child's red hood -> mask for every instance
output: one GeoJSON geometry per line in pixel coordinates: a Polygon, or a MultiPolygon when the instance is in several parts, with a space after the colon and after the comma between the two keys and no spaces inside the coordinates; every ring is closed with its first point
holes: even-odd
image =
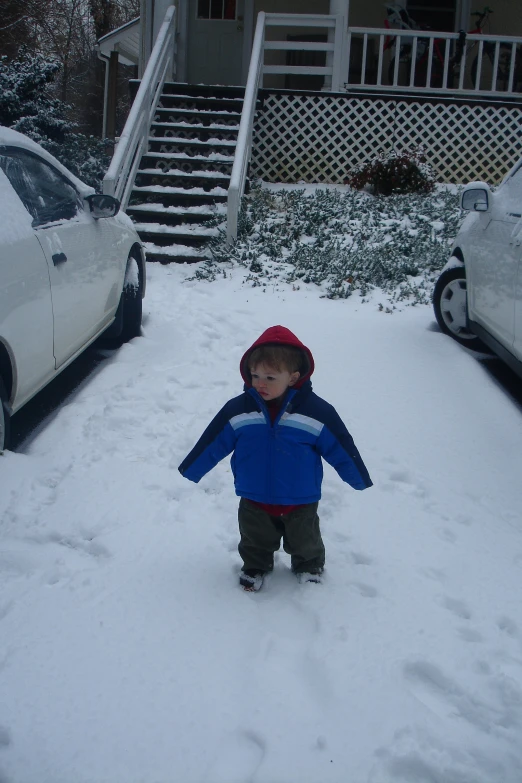
{"type": "Polygon", "coordinates": [[[309,379],[314,370],[314,362],[312,354],[309,348],[304,345],[289,329],[280,325],[267,328],[262,334],[245,353],[242,358],[240,364],[240,370],[242,378],[248,386],[251,386],[251,378],[247,363],[248,356],[253,350],[261,345],[268,344],[274,344],[294,346],[302,350],[305,361],[307,365],[294,387],[299,388],[309,379]]]}

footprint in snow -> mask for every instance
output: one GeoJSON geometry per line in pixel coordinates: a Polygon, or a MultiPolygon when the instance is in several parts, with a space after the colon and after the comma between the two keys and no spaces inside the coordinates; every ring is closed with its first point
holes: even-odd
{"type": "Polygon", "coordinates": [[[482,635],[477,631],[464,627],[458,628],[458,633],[463,640],[472,643],[477,643],[483,641],[482,635]]]}
{"type": "Polygon", "coordinates": [[[239,730],[223,741],[216,759],[212,764],[206,776],[207,783],[251,783],[265,756],[266,750],[266,744],[263,738],[256,732],[248,730],[239,730]]]}
{"type": "Polygon", "coordinates": [[[422,498],[426,497],[428,493],[422,483],[416,480],[408,471],[402,470],[397,470],[389,473],[389,482],[383,484],[383,488],[388,491],[399,491],[403,493],[422,498]]]}
{"type": "Polygon", "coordinates": [[[357,552],[351,551],[350,555],[352,562],[356,565],[361,565],[368,566],[373,563],[373,558],[366,554],[361,552],[357,552]]]}
{"type": "Polygon", "coordinates": [[[518,636],[518,628],[514,621],[506,616],[503,616],[498,619],[497,624],[498,628],[513,638],[518,636]]]}
{"type": "Polygon", "coordinates": [[[454,599],[446,596],[443,600],[443,606],[447,609],[452,613],[461,619],[469,620],[472,616],[471,610],[468,607],[464,602],[457,599],[454,599]]]}
{"type": "Polygon", "coordinates": [[[373,598],[378,596],[378,592],[376,588],[370,585],[364,583],[358,582],[351,582],[352,585],[359,594],[363,597],[369,598],[373,598]]]}
{"type": "Polygon", "coordinates": [[[509,732],[512,741],[518,741],[520,723],[522,716],[522,693],[515,681],[504,677],[488,677],[487,688],[483,688],[480,693],[467,692],[462,686],[447,676],[436,666],[426,661],[418,661],[404,665],[403,674],[413,695],[429,709],[444,720],[463,720],[489,735],[493,733],[505,738],[509,732]]]}

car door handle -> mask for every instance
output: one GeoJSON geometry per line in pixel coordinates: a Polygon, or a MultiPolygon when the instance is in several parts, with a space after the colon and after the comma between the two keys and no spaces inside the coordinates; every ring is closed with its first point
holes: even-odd
{"type": "Polygon", "coordinates": [[[56,266],[63,263],[67,261],[67,257],[64,252],[60,252],[52,255],[53,264],[56,266]]]}

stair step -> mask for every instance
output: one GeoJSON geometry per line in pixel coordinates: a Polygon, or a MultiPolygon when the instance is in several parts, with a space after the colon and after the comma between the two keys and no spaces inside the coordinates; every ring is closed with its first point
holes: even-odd
{"type": "Polygon", "coordinates": [[[191,189],[151,185],[149,186],[135,187],[132,192],[132,197],[143,196],[154,196],[155,201],[165,206],[175,205],[180,206],[192,206],[211,205],[217,202],[226,202],[227,198],[227,191],[223,188],[218,187],[206,192],[203,188],[191,188],[191,189]]]}
{"type": "Polygon", "coordinates": [[[175,122],[161,122],[155,121],[151,124],[151,128],[166,129],[177,129],[188,130],[192,129],[197,130],[220,130],[224,131],[237,132],[239,128],[239,122],[231,120],[230,124],[215,122],[210,122],[204,123],[199,121],[199,118],[195,118],[196,122],[189,122],[188,119],[175,122]]]}
{"type": "Polygon", "coordinates": [[[229,177],[231,173],[233,162],[233,158],[230,157],[224,160],[219,160],[210,159],[204,156],[199,156],[192,158],[188,156],[183,157],[167,153],[150,153],[143,156],[140,162],[140,170],[157,170],[161,172],[176,172],[187,173],[194,172],[198,176],[204,176],[207,174],[211,177],[218,175],[229,177]]]}
{"type": "Polygon", "coordinates": [[[167,212],[149,211],[141,210],[137,212],[132,209],[132,207],[128,207],[127,211],[133,222],[140,223],[153,224],[159,221],[164,225],[171,227],[177,227],[183,225],[191,225],[205,227],[214,222],[218,217],[225,221],[225,215],[219,215],[211,213],[181,213],[167,212]]]}
{"type": "Polygon", "coordinates": [[[164,172],[158,169],[149,169],[147,170],[139,170],[136,179],[136,186],[140,187],[148,185],[157,185],[167,187],[176,187],[201,188],[206,192],[220,186],[227,190],[230,180],[230,176],[217,172],[192,172],[176,171],[176,170],[164,172]]]}
{"type": "Polygon", "coordinates": [[[178,82],[165,82],[163,89],[164,94],[170,94],[174,93],[184,95],[196,95],[200,97],[216,96],[231,97],[239,97],[243,99],[245,91],[245,86],[214,85],[204,84],[193,84],[178,82]]]}
{"type": "Polygon", "coordinates": [[[135,229],[140,233],[159,236],[160,235],[167,235],[171,237],[182,237],[194,240],[204,240],[205,242],[210,238],[220,235],[218,229],[214,227],[204,227],[200,225],[195,225],[183,224],[173,226],[161,223],[150,223],[144,222],[142,223],[135,223],[135,229]]]}
{"type": "Polygon", "coordinates": [[[223,163],[233,163],[235,157],[221,153],[211,153],[208,155],[201,154],[191,155],[181,152],[169,152],[167,153],[155,151],[146,153],[143,157],[151,158],[153,159],[178,160],[181,162],[201,162],[208,163],[212,162],[223,163]]]}
{"type": "Polygon", "coordinates": [[[202,244],[207,242],[209,238],[218,236],[219,232],[217,228],[213,227],[206,227],[199,225],[191,225],[183,224],[174,226],[161,223],[135,222],[135,230],[142,236],[153,237],[159,242],[163,238],[168,237],[171,243],[174,238],[182,238],[192,244],[202,244]]]}
{"type": "Polygon", "coordinates": [[[242,110],[243,98],[223,98],[211,96],[207,97],[189,96],[191,95],[174,95],[163,93],[160,97],[158,108],[164,109],[177,108],[181,108],[197,110],[203,107],[207,110],[222,111],[226,110],[240,114],[242,110]]]}
{"type": "Polygon", "coordinates": [[[164,117],[170,115],[186,119],[186,118],[191,117],[204,124],[206,122],[221,122],[225,123],[229,121],[239,125],[241,112],[227,111],[217,111],[210,109],[199,108],[198,110],[174,107],[168,108],[162,108],[160,105],[156,110],[154,122],[162,123],[164,117]]]}
{"type": "Polygon", "coordinates": [[[144,242],[144,248],[146,255],[148,261],[158,261],[165,264],[174,262],[183,263],[193,263],[201,261],[210,260],[212,256],[211,252],[206,247],[198,248],[177,243],[163,246],[158,245],[153,242],[144,242]]]}
{"type": "Polygon", "coordinates": [[[173,205],[165,207],[161,204],[155,203],[142,203],[129,206],[126,211],[134,213],[138,216],[144,215],[142,219],[146,219],[145,216],[166,217],[175,217],[186,221],[195,220],[208,220],[220,216],[225,216],[227,211],[224,204],[207,205],[189,207],[185,206],[173,205]]]}
{"type": "Polygon", "coordinates": [[[165,125],[160,125],[159,130],[152,126],[150,134],[152,138],[164,138],[181,140],[185,143],[193,141],[198,142],[208,142],[215,143],[216,141],[225,143],[228,142],[236,143],[238,133],[237,128],[224,130],[218,130],[211,128],[200,128],[193,126],[180,127],[173,124],[170,129],[166,129],[165,125]]]}
{"type": "Polygon", "coordinates": [[[186,139],[179,137],[160,137],[148,136],[149,145],[174,145],[187,146],[202,149],[207,149],[210,151],[215,151],[219,149],[228,150],[234,150],[237,141],[225,140],[221,140],[212,138],[205,141],[201,141],[196,139],[186,139]]]}

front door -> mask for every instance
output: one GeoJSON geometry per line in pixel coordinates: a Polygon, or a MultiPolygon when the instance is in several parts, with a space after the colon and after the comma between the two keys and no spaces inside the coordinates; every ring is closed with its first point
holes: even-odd
{"type": "Polygon", "coordinates": [[[242,71],[244,24],[244,0],[189,0],[187,71],[187,81],[191,84],[206,84],[239,85],[243,84],[242,71]]]}

